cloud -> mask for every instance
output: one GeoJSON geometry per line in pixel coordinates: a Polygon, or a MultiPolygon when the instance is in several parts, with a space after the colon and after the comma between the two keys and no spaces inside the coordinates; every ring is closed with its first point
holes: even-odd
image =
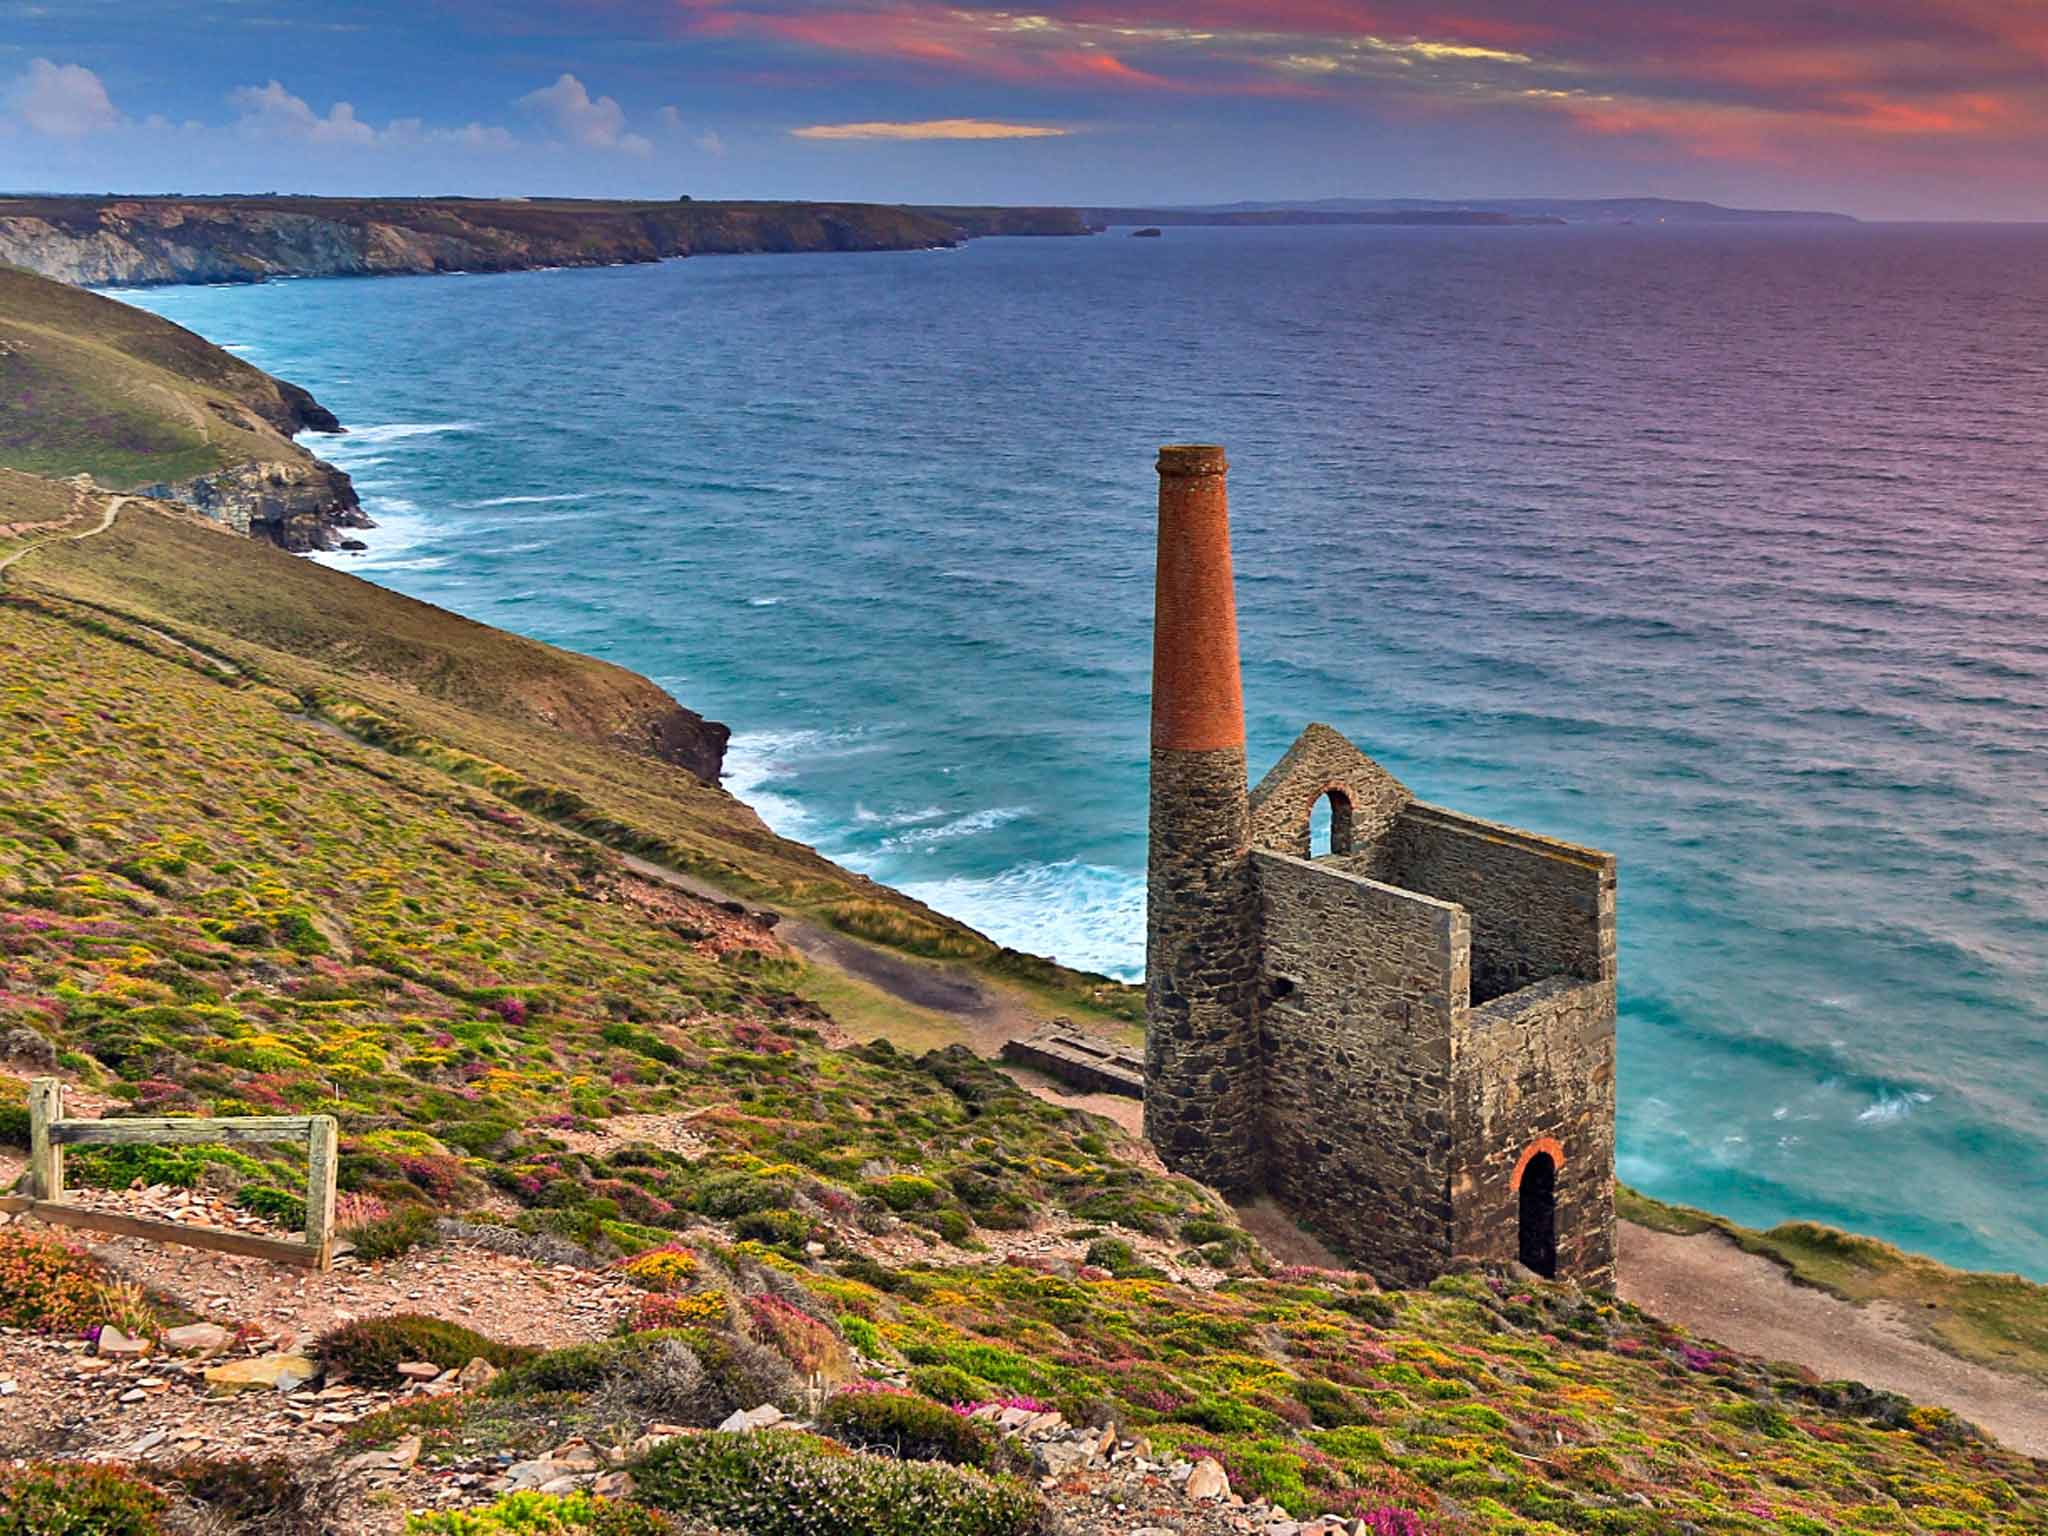
{"type": "Polygon", "coordinates": [[[564,72],[554,84],[522,96],[516,105],[545,119],[571,144],[644,156],[654,148],[648,138],[626,131],[625,113],[616,100],[606,95],[593,98],[577,76],[564,72]]]}
{"type": "Polygon", "coordinates": [[[275,78],[262,87],[244,86],[233,91],[228,100],[243,112],[236,126],[249,137],[282,138],[319,144],[368,146],[378,142],[377,130],[356,117],[352,104],[337,101],[324,116],[317,114],[305,100],[288,92],[275,78]]]}
{"type": "Polygon", "coordinates": [[[1539,112],[1596,140],[1628,139],[1712,158],[1795,161],[1821,143],[1864,166],[1920,164],[1940,145],[1960,163],[1973,144],[1987,154],[1972,176],[2002,175],[2012,159],[2035,161],[2026,177],[2040,185],[2039,146],[2048,136],[2048,8],[2039,0],[1858,0],[1853,16],[1836,6],[1790,6],[1775,0],[1509,0],[1337,0],[1037,0],[1026,10],[1007,0],[668,0],[644,12],[689,35],[751,39],[802,56],[825,56],[900,90],[921,77],[945,84],[972,77],[1041,90],[1284,97],[1353,110],[1414,114],[1539,112]]]}
{"type": "Polygon", "coordinates": [[[1071,132],[1067,128],[973,119],[956,118],[921,121],[890,122],[885,121],[814,125],[790,130],[793,138],[826,141],[885,140],[1003,140],[1060,137],[1071,132]]]}
{"type": "Polygon", "coordinates": [[[31,131],[48,137],[74,139],[117,128],[123,120],[97,74],[79,65],[58,65],[46,58],[36,58],[8,93],[21,119],[31,131]]]}
{"type": "Polygon", "coordinates": [[[335,102],[324,116],[273,79],[264,86],[243,86],[230,93],[229,101],[242,112],[232,127],[246,138],[348,148],[375,148],[447,145],[466,150],[504,150],[517,142],[503,127],[473,122],[454,128],[430,128],[418,117],[396,118],[379,128],[358,116],[350,102],[335,102]]]}

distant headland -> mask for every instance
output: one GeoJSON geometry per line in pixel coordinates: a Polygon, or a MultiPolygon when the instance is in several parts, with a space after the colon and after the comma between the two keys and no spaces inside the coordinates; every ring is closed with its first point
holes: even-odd
{"type": "Polygon", "coordinates": [[[286,196],[144,197],[0,196],[0,261],[75,284],[112,285],[248,282],[283,276],[348,276],[507,271],[645,263],[699,254],[868,251],[939,249],[985,235],[1082,235],[1089,230],[1073,209],[911,207],[856,203],[737,202],[434,198],[359,199],[286,196]]]}
{"type": "Polygon", "coordinates": [[[1696,225],[1813,223],[1850,225],[1860,221],[1838,212],[1732,208],[1704,201],[1643,197],[1580,199],[1507,197],[1454,200],[1385,198],[1332,198],[1298,201],[1244,201],[1217,205],[1083,208],[1081,212],[1093,225],[1112,226],[1132,224],[1206,226],[1349,224],[1370,225],[1401,224],[1457,226],[1590,224],[1609,225],[1696,225]]]}
{"type": "Polygon", "coordinates": [[[124,286],[261,281],[271,277],[405,275],[635,264],[702,254],[899,251],[949,248],[971,239],[998,236],[1083,236],[1111,226],[1194,226],[1399,225],[1477,227],[1577,224],[1851,223],[1845,214],[1752,210],[1653,198],[1571,200],[1518,198],[1464,201],[1342,199],[1172,207],[951,206],[757,201],[613,201],[549,198],[338,198],[291,196],[114,196],[0,195],[0,261],[75,284],[124,286]]]}

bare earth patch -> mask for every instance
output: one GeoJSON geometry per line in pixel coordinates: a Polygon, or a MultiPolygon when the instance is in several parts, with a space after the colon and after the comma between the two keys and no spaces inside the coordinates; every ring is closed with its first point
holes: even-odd
{"type": "Polygon", "coordinates": [[[1618,1286],[1623,1298],[1694,1332],[1745,1352],[1804,1365],[1826,1378],[1854,1380],[1952,1410],[2021,1453],[2048,1458],[2048,1392],[2040,1384],[1957,1359],[1913,1337],[1894,1309],[1878,1303],[1864,1308],[1791,1281],[1779,1264],[1745,1251],[1717,1232],[1678,1236],[1623,1221],[1619,1229],[1618,1286]]]}

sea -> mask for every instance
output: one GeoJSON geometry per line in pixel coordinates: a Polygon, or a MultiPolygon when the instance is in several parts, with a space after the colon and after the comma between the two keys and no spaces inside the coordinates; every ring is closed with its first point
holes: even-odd
{"type": "Polygon", "coordinates": [[[2048,1273],[2048,227],[1849,226],[1173,229],[1163,238],[995,239],[944,252],[703,257],[652,266],[121,292],[315,392],[351,429],[309,444],[352,474],[379,528],[333,566],[490,623],[631,666],[735,730],[727,783],[773,826],[1022,948],[1130,979],[1141,972],[1154,452],[1161,442],[1221,442],[1229,451],[1250,744],[1255,776],[1312,720],[1336,725],[1430,801],[1616,851],[1621,865],[1620,1175],[1645,1191],[1755,1224],[1816,1219],[1975,1268],[2048,1273]]]}

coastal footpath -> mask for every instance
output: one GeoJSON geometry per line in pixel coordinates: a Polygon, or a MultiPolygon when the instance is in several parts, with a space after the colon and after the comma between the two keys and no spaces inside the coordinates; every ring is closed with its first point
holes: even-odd
{"type": "Polygon", "coordinates": [[[124,286],[248,282],[283,276],[355,276],[506,271],[644,263],[705,254],[892,251],[946,248],[987,235],[1086,235],[1089,226],[1072,209],[920,208],[855,203],[731,202],[626,202],[559,199],[358,199],[298,197],[48,197],[0,198],[0,261],[72,284],[124,286]]]}

